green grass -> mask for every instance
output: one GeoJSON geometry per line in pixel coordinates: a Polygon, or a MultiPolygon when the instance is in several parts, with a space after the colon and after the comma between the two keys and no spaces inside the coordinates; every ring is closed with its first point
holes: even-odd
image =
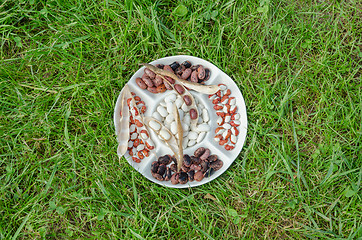
{"type": "Polygon", "coordinates": [[[362,238],[362,203],[361,199],[362,161],[362,86],[361,82],[362,6],[358,1],[216,1],[182,1],[189,13],[182,17],[171,14],[178,4],[173,1],[70,1],[6,0],[0,3],[0,199],[0,239],[216,239],[326,239],[330,238],[353,239],[362,238]],[[176,54],[186,54],[200,57],[212,62],[232,77],[243,93],[248,111],[249,129],[245,147],[230,169],[215,181],[193,189],[168,189],[150,182],[143,177],[124,160],[118,161],[112,118],[113,110],[118,93],[130,77],[138,68],[138,63],[176,54]]]}

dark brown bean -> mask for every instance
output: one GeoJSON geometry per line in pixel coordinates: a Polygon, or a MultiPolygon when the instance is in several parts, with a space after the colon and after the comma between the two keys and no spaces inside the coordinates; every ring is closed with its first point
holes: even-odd
{"type": "Polygon", "coordinates": [[[211,71],[207,68],[205,68],[205,76],[203,80],[204,81],[205,81],[209,80],[211,73],[211,71]]]}
{"type": "Polygon", "coordinates": [[[141,78],[136,78],[136,82],[138,86],[142,89],[146,89],[147,87],[147,86],[141,78]]]}
{"type": "Polygon", "coordinates": [[[173,69],[168,65],[165,65],[163,69],[166,71],[168,71],[172,73],[174,73],[173,69]]]}
{"type": "Polygon", "coordinates": [[[171,182],[174,186],[175,185],[179,183],[179,173],[174,173],[171,177],[171,182]]]}
{"type": "Polygon", "coordinates": [[[177,170],[177,165],[175,164],[171,164],[170,169],[172,170],[170,171],[176,172],[177,170]]]}
{"type": "Polygon", "coordinates": [[[211,162],[209,163],[216,161],[218,159],[217,155],[209,155],[211,156],[207,157],[206,161],[211,162]]]}
{"type": "Polygon", "coordinates": [[[204,174],[200,171],[199,171],[194,174],[194,178],[196,181],[200,181],[204,178],[204,174]]]}
{"type": "Polygon", "coordinates": [[[170,66],[174,71],[181,65],[176,61],[172,63],[171,62],[170,66]]]}
{"type": "Polygon", "coordinates": [[[153,79],[157,76],[156,75],[154,72],[147,68],[145,68],[144,72],[152,79],[153,79]]]}
{"type": "Polygon", "coordinates": [[[142,79],[148,87],[154,87],[154,85],[152,79],[148,76],[143,77],[142,79]]]}
{"type": "Polygon", "coordinates": [[[191,182],[195,180],[194,179],[195,171],[193,170],[191,170],[187,172],[189,181],[191,182]]]}
{"type": "Polygon", "coordinates": [[[162,69],[164,68],[164,64],[156,64],[156,67],[162,69]]]}
{"type": "Polygon", "coordinates": [[[160,164],[157,172],[159,174],[162,176],[165,174],[166,170],[166,165],[162,164],[160,164]]]}
{"type": "Polygon", "coordinates": [[[164,180],[167,181],[169,181],[171,179],[172,175],[172,173],[169,167],[167,167],[164,180]]]}
{"type": "Polygon", "coordinates": [[[183,65],[180,65],[175,71],[176,74],[178,75],[182,75],[183,71],[187,68],[183,65]]]}
{"type": "Polygon", "coordinates": [[[176,83],[174,82],[176,81],[172,78],[167,76],[165,76],[165,79],[172,84],[176,83]]]}
{"type": "Polygon", "coordinates": [[[189,155],[185,154],[183,157],[183,163],[186,167],[190,167],[190,166],[192,163],[192,161],[189,155]]]}
{"type": "Polygon", "coordinates": [[[186,172],[187,172],[191,169],[190,168],[183,165],[181,168],[181,171],[186,172]]]}
{"type": "Polygon", "coordinates": [[[191,75],[190,81],[196,83],[198,83],[198,72],[197,71],[193,71],[191,75]]]}
{"type": "Polygon", "coordinates": [[[164,179],[160,174],[156,173],[151,173],[154,178],[160,181],[163,181],[164,179]]]}
{"type": "Polygon", "coordinates": [[[157,75],[153,81],[154,85],[157,87],[163,83],[163,79],[159,76],[157,75]]]}
{"type": "Polygon", "coordinates": [[[181,78],[186,80],[191,75],[192,71],[190,68],[186,68],[183,72],[181,76],[181,78]]]}
{"type": "Polygon", "coordinates": [[[150,92],[156,94],[157,92],[158,94],[157,89],[156,87],[149,87],[146,89],[150,92]]]}
{"type": "Polygon", "coordinates": [[[184,95],[183,98],[184,101],[187,106],[191,106],[192,104],[192,100],[190,96],[188,95],[184,95]]]}
{"type": "Polygon", "coordinates": [[[171,163],[172,160],[170,155],[163,155],[165,156],[160,156],[158,159],[158,163],[160,164],[169,165],[167,164],[171,163]]]}
{"type": "Polygon", "coordinates": [[[223,166],[223,161],[218,159],[219,160],[213,161],[215,162],[210,163],[210,167],[214,169],[216,171],[222,168],[223,166]]]}
{"type": "Polygon", "coordinates": [[[163,83],[167,90],[171,90],[174,88],[165,80],[164,79],[163,83]]]}
{"type": "Polygon", "coordinates": [[[192,71],[197,70],[200,65],[194,65],[190,67],[192,71]]]}
{"type": "Polygon", "coordinates": [[[209,177],[216,171],[212,168],[208,168],[204,174],[204,177],[209,177]]]}
{"type": "Polygon", "coordinates": [[[151,172],[153,173],[157,173],[159,165],[160,164],[156,161],[154,161],[153,163],[152,161],[151,168],[151,172]]]}
{"type": "Polygon", "coordinates": [[[190,114],[190,118],[193,120],[197,118],[198,116],[197,115],[197,111],[193,108],[189,110],[191,111],[189,112],[190,114]]]}
{"type": "Polygon", "coordinates": [[[199,165],[193,164],[190,166],[190,170],[194,170],[197,171],[201,170],[201,166],[199,165]]]}
{"type": "Polygon", "coordinates": [[[198,72],[198,78],[200,79],[204,79],[205,77],[205,71],[204,67],[200,65],[197,70],[198,72]]]}
{"type": "Polygon", "coordinates": [[[166,88],[164,84],[162,84],[157,87],[157,91],[158,93],[162,93],[166,91],[166,88]]]}
{"type": "Polygon", "coordinates": [[[210,153],[210,150],[209,149],[205,149],[205,151],[200,157],[200,159],[203,161],[207,161],[205,160],[209,157],[210,153]]]}
{"type": "Polygon", "coordinates": [[[182,184],[186,184],[188,181],[188,174],[185,172],[180,172],[179,177],[179,183],[182,184]]]}
{"type": "Polygon", "coordinates": [[[209,164],[206,162],[202,162],[201,165],[201,172],[204,172],[202,173],[206,172],[209,167],[209,164]]]}
{"type": "Polygon", "coordinates": [[[195,149],[194,156],[198,158],[204,153],[206,149],[203,147],[198,148],[196,151],[195,149]]]}
{"type": "Polygon", "coordinates": [[[186,60],[187,61],[184,61],[181,65],[185,67],[186,68],[190,68],[191,66],[191,62],[186,60]]]}
{"type": "Polygon", "coordinates": [[[174,87],[177,92],[182,95],[185,91],[185,89],[179,84],[175,84],[174,87]]]}

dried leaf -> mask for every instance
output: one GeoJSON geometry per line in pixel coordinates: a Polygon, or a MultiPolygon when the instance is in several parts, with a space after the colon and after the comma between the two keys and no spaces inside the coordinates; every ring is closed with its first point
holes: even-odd
{"type": "Polygon", "coordinates": [[[180,78],[173,73],[164,70],[156,67],[150,64],[144,63],[139,64],[142,65],[151,70],[157,74],[170,77],[181,83],[183,86],[201,93],[206,94],[214,94],[221,89],[220,88],[220,87],[216,85],[203,85],[196,83],[190,82],[180,78]]]}
{"type": "Polygon", "coordinates": [[[215,201],[217,201],[217,199],[213,196],[211,194],[207,193],[204,197],[204,199],[209,199],[215,201]]]}

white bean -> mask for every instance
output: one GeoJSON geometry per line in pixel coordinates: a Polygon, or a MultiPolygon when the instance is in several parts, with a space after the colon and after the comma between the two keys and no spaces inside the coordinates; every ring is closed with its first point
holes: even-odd
{"type": "Polygon", "coordinates": [[[231,105],[235,105],[236,103],[236,99],[234,98],[232,99],[231,99],[229,104],[231,105]]]}
{"type": "Polygon", "coordinates": [[[133,146],[133,141],[129,141],[128,144],[128,148],[132,148],[133,146]]]}
{"type": "Polygon", "coordinates": [[[223,118],[219,117],[218,117],[217,121],[216,121],[218,125],[221,125],[223,122],[223,118]]]}
{"type": "Polygon", "coordinates": [[[129,131],[132,133],[133,132],[136,130],[136,125],[134,124],[133,123],[130,127],[129,131]]]}
{"type": "Polygon", "coordinates": [[[227,89],[228,88],[224,85],[221,85],[219,86],[221,91],[223,91],[227,89]]]}
{"type": "Polygon", "coordinates": [[[190,114],[188,113],[187,112],[184,116],[183,121],[184,123],[189,125],[191,122],[190,114]]]}
{"type": "Polygon", "coordinates": [[[175,103],[177,107],[177,108],[181,108],[182,104],[183,104],[183,100],[181,98],[177,98],[175,102],[175,103]]]}
{"type": "Polygon", "coordinates": [[[189,111],[188,110],[188,107],[184,102],[181,107],[181,109],[185,112],[189,111]]]}
{"type": "Polygon", "coordinates": [[[162,101],[161,103],[160,101],[160,105],[164,107],[166,107],[166,102],[162,101]]]}
{"type": "Polygon", "coordinates": [[[139,144],[141,145],[138,145],[136,149],[137,149],[138,152],[143,150],[144,149],[144,145],[143,144],[139,144]]]}
{"type": "Polygon", "coordinates": [[[160,130],[161,126],[158,122],[154,121],[150,121],[149,124],[150,127],[156,131],[160,130]]]}
{"type": "Polygon", "coordinates": [[[176,134],[177,132],[177,126],[175,121],[173,121],[170,126],[170,131],[171,129],[172,134],[176,134]]]}
{"type": "Polygon", "coordinates": [[[167,130],[163,128],[159,133],[162,138],[167,141],[168,140],[172,137],[171,136],[167,130]]]}
{"type": "Polygon", "coordinates": [[[189,140],[190,139],[194,139],[193,140],[197,139],[198,135],[196,132],[190,131],[188,135],[189,140]]]}
{"type": "Polygon", "coordinates": [[[196,142],[199,143],[203,140],[206,134],[206,132],[201,132],[197,138],[196,142]]]}
{"type": "Polygon", "coordinates": [[[183,131],[186,132],[189,130],[189,125],[184,123],[185,124],[182,124],[183,131]]]}
{"type": "Polygon", "coordinates": [[[224,123],[223,126],[223,128],[228,130],[229,128],[230,130],[231,126],[229,123],[224,123]]]}
{"type": "Polygon", "coordinates": [[[192,139],[190,141],[189,139],[188,146],[190,147],[196,144],[196,140],[192,139]]]}
{"type": "Polygon", "coordinates": [[[136,132],[132,134],[130,138],[131,140],[135,140],[138,136],[138,133],[136,132]]]}
{"type": "Polygon", "coordinates": [[[166,117],[168,114],[167,110],[163,107],[162,106],[158,106],[157,109],[157,110],[162,117],[166,117]]]}
{"type": "Polygon", "coordinates": [[[182,120],[184,117],[184,111],[183,111],[180,109],[178,110],[180,119],[182,122],[182,120]]]}
{"type": "Polygon", "coordinates": [[[197,125],[199,126],[197,128],[199,132],[205,132],[210,131],[210,126],[209,125],[204,123],[204,124],[197,125]]]}
{"type": "Polygon", "coordinates": [[[231,119],[231,117],[232,116],[228,115],[227,116],[226,115],[224,119],[225,123],[229,123],[231,119]]]}
{"type": "Polygon", "coordinates": [[[174,102],[176,99],[176,94],[170,94],[169,96],[165,97],[165,101],[167,105],[168,102],[174,102]]]}
{"type": "Polygon", "coordinates": [[[172,122],[175,120],[174,117],[175,116],[171,113],[168,115],[167,116],[165,120],[166,122],[170,124],[172,122]]]}
{"type": "Polygon", "coordinates": [[[182,145],[184,149],[187,147],[189,141],[188,137],[185,137],[183,140],[182,145]]]}
{"type": "Polygon", "coordinates": [[[169,113],[173,113],[173,103],[171,102],[167,102],[167,106],[166,104],[167,108],[167,112],[169,113]]]}
{"type": "Polygon", "coordinates": [[[223,110],[224,113],[228,113],[227,107],[228,106],[224,105],[223,110]]]}
{"type": "Polygon", "coordinates": [[[147,140],[148,139],[148,135],[147,134],[143,132],[143,133],[140,134],[140,135],[142,139],[147,140]]]}
{"type": "Polygon", "coordinates": [[[206,108],[205,107],[202,111],[202,114],[203,120],[205,123],[209,121],[210,119],[208,112],[206,108]]]}

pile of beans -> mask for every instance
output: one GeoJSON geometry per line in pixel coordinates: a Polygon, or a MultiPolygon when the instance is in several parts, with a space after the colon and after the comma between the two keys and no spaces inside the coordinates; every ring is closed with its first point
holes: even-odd
{"type": "Polygon", "coordinates": [[[235,145],[237,141],[239,133],[238,127],[240,124],[240,115],[237,111],[236,101],[235,97],[231,97],[231,91],[227,88],[225,84],[219,84],[221,90],[214,94],[208,96],[214,105],[214,108],[218,117],[216,121],[219,127],[216,128],[214,140],[219,143],[220,146],[224,146],[225,149],[229,151],[235,148],[235,145]]]}
{"type": "MultiPolygon", "coordinates": [[[[201,65],[191,65],[190,61],[186,61],[180,64],[178,62],[174,62],[169,65],[157,64],[156,66],[161,69],[174,73],[180,78],[191,82],[198,83],[202,84],[210,78],[211,73],[209,69],[205,68],[201,65]]],[[[175,80],[169,77],[165,77],[167,81],[166,81],[161,77],[156,75],[154,72],[147,68],[145,68],[144,73],[141,78],[136,78],[136,83],[141,89],[145,89],[154,94],[161,93],[165,92],[167,88],[168,91],[173,89],[169,83],[174,84],[175,80]]],[[[176,88],[177,83],[174,87],[176,88]]]]}
{"type": "Polygon", "coordinates": [[[147,108],[143,100],[133,92],[131,92],[136,103],[137,108],[131,106],[130,103],[132,100],[132,98],[127,99],[127,103],[130,109],[130,121],[129,125],[130,133],[130,138],[128,144],[128,150],[129,154],[134,162],[140,163],[142,159],[149,156],[149,152],[154,149],[154,144],[149,136],[149,134],[142,122],[137,119],[139,115],[139,110],[142,114],[146,112],[147,108]]]}
{"type": "Polygon", "coordinates": [[[187,182],[191,182],[195,180],[200,181],[205,177],[209,177],[216,171],[223,167],[223,160],[218,159],[217,155],[212,155],[209,149],[201,147],[195,151],[193,157],[185,154],[183,158],[183,164],[181,168],[180,172],[177,172],[177,161],[173,156],[167,155],[162,156],[158,158],[158,161],[154,161],[151,165],[151,173],[154,178],[160,181],[171,181],[172,184],[186,184],[187,182]]]}
{"type": "Polygon", "coordinates": [[[164,100],[160,102],[160,104],[152,115],[153,117],[161,122],[174,134],[176,138],[178,137],[177,130],[177,126],[174,118],[173,107],[175,103],[178,109],[180,118],[182,122],[183,134],[183,148],[185,149],[188,147],[194,146],[196,143],[200,143],[205,137],[207,132],[211,130],[209,123],[209,114],[207,110],[203,104],[197,102],[197,98],[195,100],[198,110],[201,115],[198,120],[198,124],[196,125],[191,124],[190,107],[183,102],[182,97],[175,94],[171,94],[166,96],[164,100]]]}

